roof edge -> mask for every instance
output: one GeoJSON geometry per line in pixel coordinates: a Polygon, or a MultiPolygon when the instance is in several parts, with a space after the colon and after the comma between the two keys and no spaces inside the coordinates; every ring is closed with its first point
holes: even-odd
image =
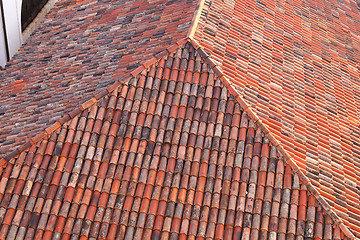
{"type": "MultiPolygon", "coordinates": [[[[7,163],[13,164],[12,160],[21,153],[40,141],[61,127],[65,123],[82,113],[85,110],[90,108],[100,100],[111,93],[116,89],[122,84],[128,80],[139,75],[142,71],[147,69],[150,66],[154,64],[162,58],[170,54],[175,51],[179,47],[189,41],[187,37],[181,39],[174,44],[170,46],[164,50],[158,53],[153,55],[149,60],[145,61],[138,67],[132,71],[121,78],[117,79],[115,83],[98,92],[95,92],[90,100],[78,105],[77,107],[70,112],[63,115],[60,119],[50,126],[46,128],[40,133],[28,140],[23,144],[19,146],[14,150],[0,159],[0,170],[4,168],[7,163]]],[[[1,170],[0,175],[1,177],[1,170]]]]}
{"type": "Polygon", "coordinates": [[[357,239],[351,231],[336,214],[331,208],[327,201],[320,194],[316,189],[309,179],[301,170],[296,163],[292,158],[286,151],[279,141],[274,137],[267,127],[261,120],[257,115],[241,96],[234,86],[234,84],[226,77],[222,71],[204,50],[198,42],[189,35],[189,41],[192,45],[198,52],[201,56],[206,64],[208,64],[224,85],[226,87],[239,103],[241,108],[245,111],[258,127],[265,135],[281,154],[285,161],[291,168],[293,172],[298,174],[299,177],[303,182],[306,186],[308,191],[315,196],[315,200],[316,199],[323,209],[340,229],[344,234],[347,237],[351,239],[357,239]]]}
{"type": "Polygon", "coordinates": [[[37,28],[43,20],[45,17],[50,11],[58,1],[59,0],[49,0],[43,7],[40,11],[31,22],[25,29],[22,34],[22,44],[24,44],[30,36],[37,28]]]}

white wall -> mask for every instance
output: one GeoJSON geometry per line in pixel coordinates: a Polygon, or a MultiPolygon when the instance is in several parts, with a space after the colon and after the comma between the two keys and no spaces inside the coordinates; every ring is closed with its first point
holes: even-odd
{"type": "Polygon", "coordinates": [[[8,50],[9,52],[10,58],[15,54],[20,47],[22,42],[21,17],[21,8],[22,0],[2,0],[3,11],[5,24],[1,23],[0,32],[0,65],[4,67],[4,62],[1,60],[6,59],[6,55],[2,55],[7,52],[3,52],[3,48],[6,46],[3,41],[7,39],[8,50]],[[6,39],[5,36],[5,32],[3,28],[4,24],[6,29],[6,39]]]}
{"type": "Polygon", "coordinates": [[[0,66],[4,67],[7,61],[7,52],[5,39],[4,32],[2,17],[2,14],[0,10],[0,66]]]}

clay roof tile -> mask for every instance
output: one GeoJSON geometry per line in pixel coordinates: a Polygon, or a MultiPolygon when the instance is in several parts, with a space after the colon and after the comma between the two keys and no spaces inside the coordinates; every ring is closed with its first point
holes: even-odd
{"type": "MultiPolygon", "coordinates": [[[[283,50],[278,41],[271,39],[280,56],[271,58],[275,75],[284,77],[262,77],[270,70],[260,69],[259,59],[253,58],[257,51],[249,50],[247,57],[238,46],[232,46],[221,29],[225,25],[210,26],[220,19],[206,20],[221,3],[214,3],[214,8],[210,8],[203,2],[168,2],[164,0],[153,6],[148,4],[124,3],[130,7],[119,7],[117,3],[109,3],[105,9],[101,2],[89,7],[89,12],[102,9],[102,16],[82,25],[83,30],[74,35],[91,41],[92,57],[82,63],[86,73],[73,65],[78,60],[69,57],[64,63],[54,52],[53,60],[44,63],[34,60],[38,69],[62,62],[64,67],[63,89],[58,91],[50,86],[45,92],[34,79],[29,66],[23,68],[25,73],[23,91],[16,94],[20,104],[13,98],[7,99],[9,108],[18,107],[27,117],[30,113],[21,101],[34,93],[53,101],[53,121],[49,121],[38,112],[31,116],[43,132],[27,135],[28,142],[18,147],[25,138],[21,133],[15,143],[6,140],[0,151],[7,153],[1,163],[0,204],[2,213],[0,236],[48,238],[72,237],[113,238],[117,236],[127,238],[232,238],[255,239],[280,238],[351,239],[358,233],[356,212],[351,201],[356,204],[356,173],[350,173],[357,165],[351,160],[356,154],[356,145],[345,127],[341,128],[344,136],[340,142],[332,140],[327,146],[322,133],[328,131],[321,116],[326,114],[317,98],[313,98],[311,64],[304,65],[306,81],[297,83],[298,92],[305,92],[303,101],[293,102],[291,78],[300,79],[283,65],[289,59],[282,59],[283,50]],[[332,173],[312,174],[314,166],[333,166],[316,160],[316,149],[310,144],[320,138],[321,149],[330,148],[321,154],[332,156],[329,161],[336,163],[332,173]],[[311,142],[305,151],[310,157],[302,160],[293,144],[298,136],[290,131],[298,126],[307,133],[302,138],[311,142]],[[128,17],[134,12],[141,12],[150,17],[154,11],[174,20],[164,31],[162,18],[154,18],[150,28],[150,18],[141,18],[139,26],[128,17]],[[331,188],[346,192],[335,196],[335,201],[328,203],[321,187],[330,185],[313,180],[319,175],[324,179],[333,179],[331,188]],[[303,116],[317,117],[311,105],[300,105],[304,102],[319,104],[319,124],[305,128],[303,116]],[[123,39],[115,39],[105,27],[121,25],[122,20],[128,27],[122,30],[123,39]],[[96,38],[98,31],[92,27],[94,23],[103,26],[104,38],[96,38]],[[99,58],[98,53],[113,51],[112,58],[99,58]],[[300,114],[291,111],[293,107],[306,110],[300,114]],[[348,176],[345,184],[339,180],[343,173],[348,176]],[[130,41],[128,29],[136,29],[130,41]],[[82,100],[72,96],[81,91],[82,100]],[[138,41],[152,34],[152,40],[138,41]],[[180,7],[183,16],[177,19],[180,7]],[[234,47],[240,54],[233,56],[234,47]],[[101,69],[105,62],[109,68],[101,69]],[[216,35],[211,32],[219,27],[216,35]],[[333,205],[336,213],[331,209],[329,203],[333,205]],[[103,39],[112,40],[104,44],[103,39]],[[90,36],[82,36],[90,31],[90,36]],[[91,76],[92,82],[85,80],[91,76]]],[[[10,78],[15,76],[27,49],[34,47],[33,51],[42,56],[41,51],[34,44],[39,37],[45,38],[65,27],[60,24],[60,29],[35,35],[3,74],[10,78]]],[[[72,7],[59,3],[54,9],[68,9],[64,16],[81,17],[83,13],[72,14],[78,3],[72,7]]],[[[9,113],[5,112],[2,128],[10,129],[9,113]]],[[[325,98],[330,102],[339,96],[328,89],[325,98]]],[[[54,10],[48,18],[59,22],[63,17],[54,10]]],[[[4,81],[4,95],[12,91],[11,83],[4,81]]],[[[247,5],[234,3],[229,9],[242,9],[247,5]]],[[[232,32],[238,23],[230,21],[227,26],[232,32]]],[[[26,132],[30,126],[25,119],[22,132],[26,132]]],[[[249,46],[259,46],[257,38],[251,41],[249,46]]],[[[10,136],[18,131],[15,126],[14,132],[5,130],[5,135],[10,136]]],[[[231,19],[228,11],[217,12],[231,19]]],[[[327,107],[329,115],[340,114],[327,107]]],[[[44,71],[53,81],[60,79],[44,71]]],[[[270,2],[265,7],[278,11],[270,2]]],[[[244,40],[243,30],[236,39],[244,40]]],[[[325,89],[314,80],[318,90],[325,89]]],[[[255,9],[263,8],[263,4],[256,4],[255,9]]],[[[58,43],[67,46],[65,38],[58,43]]],[[[28,53],[29,60],[37,56],[28,53]]],[[[41,107],[41,101],[31,104],[41,107]]]]}

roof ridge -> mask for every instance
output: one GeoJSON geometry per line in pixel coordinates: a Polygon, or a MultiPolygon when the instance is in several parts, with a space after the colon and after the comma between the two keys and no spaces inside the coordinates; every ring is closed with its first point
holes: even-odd
{"type": "Polygon", "coordinates": [[[299,179],[303,181],[310,193],[314,195],[316,199],[323,209],[331,218],[344,234],[347,237],[351,239],[357,239],[351,231],[343,222],[331,208],[327,201],[320,194],[316,189],[309,179],[300,169],[292,158],[286,151],[276,138],[273,136],[269,130],[261,120],[241,96],[234,86],[234,84],[229,80],[227,78],[216,64],[210,57],[210,55],[206,53],[198,42],[194,38],[189,37],[189,41],[195,49],[200,55],[203,59],[206,64],[210,67],[219,78],[224,85],[230,92],[239,103],[241,108],[245,111],[258,127],[265,135],[281,154],[285,162],[290,166],[294,173],[298,173],[299,179]]]}
{"type": "Polygon", "coordinates": [[[188,32],[187,37],[189,41],[194,37],[197,27],[198,24],[200,20],[202,10],[205,3],[205,0],[199,0],[198,5],[195,9],[195,10],[191,24],[191,25],[188,32]]]}
{"type": "Polygon", "coordinates": [[[61,127],[65,123],[82,113],[85,110],[90,108],[100,100],[112,93],[116,89],[122,84],[127,81],[133,77],[135,77],[150,66],[154,64],[162,58],[174,52],[179,47],[189,41],[187,37],[181,39],[174,44],[154,55],[148,60],[143,62],[141,65],[129,73],[117,80],[112,84],[100,91],[94,93],[92,98],[87,101],[83,103],[78,105],[75,109],[70,112],[65,114],[57,121],[32,138],[27,140],[25,143],[19,146],[14,150],[0,159],[0,170],[8,163],[12,164],[11,159],[15,158],[19,154],[32,146],[61,127]]]}

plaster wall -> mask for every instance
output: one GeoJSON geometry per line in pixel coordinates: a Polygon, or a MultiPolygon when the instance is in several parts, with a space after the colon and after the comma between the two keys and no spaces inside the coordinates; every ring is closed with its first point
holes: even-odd
{"type": "Polygon", "coordinates": [[[22,42],[21,19],[21,8],[22,0],[2,0],[2,5],[4,16],[1,16],[0,39],[0,66],[4,66],[7,60],[6,47],[8,47],[9,57],[11,58],[17,51],[20,47],[22,42]],[[7,39],[7,45],[4,43],[7,39]],[[4,22],[1,20],[4,19],[4,22]]]}

